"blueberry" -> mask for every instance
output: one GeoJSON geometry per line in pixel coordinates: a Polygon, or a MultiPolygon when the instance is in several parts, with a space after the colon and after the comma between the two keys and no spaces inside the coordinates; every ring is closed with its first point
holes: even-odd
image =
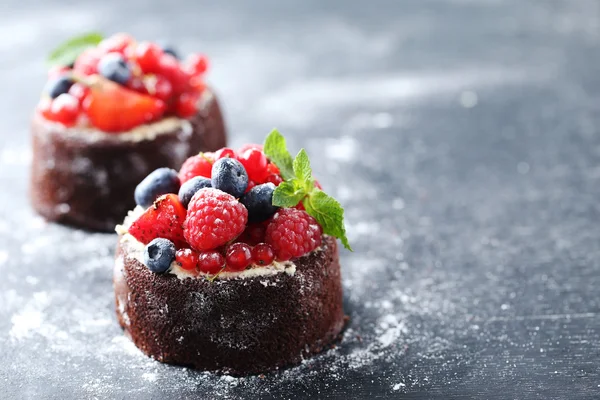
{"type": "Polygon", "coordinates": [[[266,220],[276,212],[278,208],[272,204],[273,193],[276,187],[273,183],[265,183],[254,187],[239,200],[248,209],[249,222],[260,222],[266,220]]]}
{"type": "Polygon", "coordinates": [[[164,53],[169,54],[176,58],[176,59],[180,59],[180,58],[177,52],[172,46],[168,45],[164,45],[162,48],[164,53]]]}
{"type": "Polygon", "coordinates": [[[64,93],[67,93],[71,87],[75,82],[69,77],[65,76],[61,76],[54,79],[49,82],[46,87],[46,90],[49,96],[53,99],[64,93]]]}
{"type": "Polygon", "coordinates": [[[197,191],[203,188],[211,188],[211,179],[199,176],[191,179],[185,182],[181,187],[178,194],[180,201],[186,209],[191,199],[197,191]]]}
{"type": "Polygon", "coordinates": [[[245,192],[248,185],[248,176],[246,171],[242,164],[238,160],[231,158],[222,158],[215,162],[212,167],[212,187],[228,193],[237,198],[241,197],[245,192]]]}
{"type": "Polygon", "coordinates": [[[115,53],[110,53],[101,58],[98,66],[98,70],[101,75],[113,81],[124,85],[128,82],[132,74],[131,70],[122,55],[115,53]]]}
{"type": "Polygon", "coordinates": [[[149,243],[145,248],[144,253],[144,261],[149,270],[155,273],[163,273],[167,271],[174,260],[176,255],[176,246],[169,240],[161,238],[156,238],[149,243]]]}
{"type": "Polygon", "coordinates": [[[167,168],[159,168],[151,173],[141,182],[137,186],[134,193],[134,197],[137,204],[145,208],[151,206],[156,199],[163,194],[174,193],[178,193],[180,186],[180,181],[175,170],[167,168]]]}

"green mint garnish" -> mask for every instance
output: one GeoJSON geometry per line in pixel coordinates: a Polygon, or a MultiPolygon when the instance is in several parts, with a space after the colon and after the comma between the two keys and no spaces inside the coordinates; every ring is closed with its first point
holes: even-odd
{"type": "Polygon", "coordinates": [[[95,32],[93,32],[74,37],[64,42],[52,51],[48,57],[47,62],[50,66],[66,66],[72,64],[81,53],[88,48],[97,46],[103,38],[102,34],[95,32]]]}
{"type": "Polygon", "coordinates": [[[267,156],[280,170],[282,178],[285,180],[291,179],[295,176],[293,170],[293,161],[291,156],[287,149],[285,138],[275,129],[266,137],[264,145],[264,152],[267,156]]]}
{"type": "Polygon", "coordinates": [[[276,189],[273,194],[273,205],[281,207],[293,207],[301,202],[309,215],[313,216],[323,229],[323,233],[339,238],[346,249],[353,251],[347,239],[344,223],[344,211],[339,202],[319,189],[315,185],[309,158],[305,150],[301,149],[293,160],[286,146],[285,139],[277,130],[273,130],[266,138],[264,146],[264,153],[280,170],[284,181],[276,189]]]}

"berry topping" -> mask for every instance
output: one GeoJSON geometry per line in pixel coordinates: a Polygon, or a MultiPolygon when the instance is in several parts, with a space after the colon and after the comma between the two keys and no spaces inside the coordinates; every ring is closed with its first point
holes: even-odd
{"type": "Polygon", "coordinates": [[[220,190],[208,188],[198,190],[191,200],[188,206],[187,217],[184,224],[184,235],[191,247],[199,251],[211,250],[223,245],[239,236],[243,231],[247,222],[248,213],[245,207],[232,196],[220,190]]]}
{"type": "Polygon", "coordinates": [[[195,76],[204,74],[208,68],[208,60],[205,55],[197,54],[193,54],[186,60],[186,64],[191,74],[195,76]]]}
{"type": "Polygon", "coordinates": [[[261,150],[257,149],[249,149],[240,154],[238,159],[242,164],[246,170],[250,179],[256,182],[264,182],[264,180],[269,174],[267,167],[268,161],[266,157],[261,150]]]}
{"type": "Polygon", "coordinates": [[[265,183],[271,183],[277,186],[283,182],[283,180],[281,176],[277,174],[271,174],[265,179],[265,183]]]}
{"type": "Polygon", "coordinates": [[[219,272],[225,265],[226,260],[224,256],[220,253],[216,251],[209,251],[205,252],[199,253],[198,268],[200,271],[209,274],[215,274],[219,272]]]}
{"type": "Polygon", "coordinates": [[[117,33],[103,40],[98,44],[98,48],[105,53],[119,53],[124,55],[128,47],[134,42],[134,38],[128,34],[124,33],[117,33]]]}
{"type": "Polygon", "coordinates": [[[189,271],[194,271],[198,263],[199,258],[199,254],[188,248],[184,248],[186,249],[181,249],[177,250],[175,257],[175,261],[179,264],[182,269],[189,271]]]}
{"type": "Polygon", "coordinates": [[[145,248],[144,255],[144,261],[149,270],[155,273],[163,273],[167,271],[174,260],[176,256],[176,249],[174,244],[169,240],[162,238],[156,238],[149,243],[145,248]]]}
{"type": "Polygon", "coordinates": [[[162,49],[156,44],[149,42],[141,42],[136,46],[134,55],[133,57],[141,69],[146,73],[156,73],[160,71],[159,62],[164,53],[162,49]]]}
{"type": "Polygon", "coordinates": [[[84,110],[90,121],[94,126],[106,132],[118,132],[127,131],[139,125],[150,122],[159,118],[163,115],[166,107],[163,101],[147,95],[143,95],[119,85],[111,81],[98,79],[90,88],[90,92],[83,105],[84,110]]]}
{"type": "Polygon", "coordinates": [[[68,91],[74,81],[90,90],[92,96],[76,96],[80,101],[81,110],[86,113],[88,118],[77,119],[78,124],[92,126],[106,132],[125,132],[137,126],[157,120],[165,115],[183,118],[190,118],[197,115],[200,96],[205,89],[204,75],[208,67],[208,60],[204,55],[192,54],[184,63],[171,47],[151,42],[137,42],[131,35],[119,33],[104,39],[99,33],[90,33],[70,39],[59,46],[48,57],[53,68],[48,72],[50,81],[46,90],[53,99],[68,91]],[[103,79],[118,84],[117,88],[104,84],[99,84],[103,79]]]}
{"type": "Polygon", "coordinates": [[[230,148],[225,147],[215,152],[215,159],[227,158],[236,158],[236,154],[234,150],[230,148]]]}
{"type": "Polygon", "coordinates": [[[123,56],[118,53],[109,53],[101,59],[98,65],[98,70],[100,74],[110,80],[124,85],[128,82],[132,75],[131,70],[123,56]]]}
{"type": "Polygon", "coordinates": [[[211,177],[212,181],[212,186],[216,189],[221,190],[237,198],[241,197],[245,192],[248,185],[248,176],[246,171],[243,166],[238,160],[230,158],[223,158],[218,160],[213,164],[211,177]]]}
{"type": "Polygon", "coordinates": [[[212,153],[201,153],[187,159],[182,166],[179,173],[179,177],[182,184],[194,177],[199,176],[210,178],[213,164],[213,157],[212,153]]]}
{"type": "Polygon", "coordinates": [[[177,193],[180,189],[180,182],[176,171],[168,168],[159,168],[148,175],[135,189],[134,196],[136,204],[145,208],[150,207],[159,196],[170,193],[177,193]]]}
{"type": "Polygon", "coordinates": [[[180,201],[183,206],[187,208],[190,201],[197,191],[203,188],[211,188],[211,180],[207,178],[198,176],[191,179],[185,182],[181,187],[178,194],[180,201]]]}
{"type": "Polygon", "coordinates": [[[89,48],[81,53],[76,60],[74,64],[73,71],[81,75],[86,76],[92,75],[98,73],[97,68],[98,64],[104,53],[97,48],[89,48]]]}
{"type": "Polygon", "coordinates": [[[182,118],[188,118],[194,116],[197,112],[198,94],[194,93],[184,93],[179,95],[175,101],[174,110],[176,115],[182,118]]]}
{"type": "Polygon", "coordinates": [[[246,243],[252,246],[260,243],[265,240],[266,228],[266,223],[256,223],[252,224],[249,224],[244,231],[240,236],[238,240],[242,242],[246,243]]]}
{"type": "Polygon", "coordinates": [[[238,242],[231,245],[227,248],[226,257],[227,269],[234,271],[242,271],[251,264],[252,260],[252,255],[251,248],[247,244],[238,242]]]}
{"type": "Polygon", "coordinates": [[[304,211],[299,210],[292,208],[283,208],[276,213],[267,228],[266,235],[266,241],[274,250],[278,260],[285,261],[299,257],[316,249],[321,243],[322,228],[313,217],[304,211]]]}
{"type": "Polygon", "coordinates": [[[60,123],[66,126],[74,126],[77,120],[79,112],[79,103],[74,97],[67,93],[63,93],[53,100],[42,101],[39,109],[43,116],[48,120],[60,123]]]}
{"type": "Polygon", "coordinates": [[[51,98],[56,98],[60,95],[68,92],[71,87],[74,83],[70,77],[66,76],[60,76],[48,82],[46,87],[46,91],[51,98]]]}
{"type": "Polygon", "coordinates": [[[70,88],[68,92],[71,95],[76,98],[79,102],[79,104],[83,104],[83,102],[88,94],[89,94],[89,89],[85,86],[81,84],[77,83],[74,83],[70,88]]]}
{"type": "Polygon", "coordinates": [[[254,187],[239,200],[248,210],[248,218],[250,222],[260,222],[266,220],[276,212],[278,208],[272,204],[273,193],[276,187],[273,183],[265,183],[254,187]]]}
{"type": "Polygon", "coordinates": [[[252,250],[252,259],[254,263],[258,265],[265,266],[269,265],[273,262],[275,258],[275,254],[271,246],[265,243],[258,243],[252,250]]]}
{"type": "Polygon", "coordinates": [[[169,44],[161,43],[162,45],[161,44],[162,49],[165,54],[169,54],[177,59],[181,59],[180,58],[177,51],[174,48],[174,47],[169,44]]]}
{"type": "Polygon", "coordinates": [[[128,232],[139,241],[145,244],[156,238],[165,238],[174,242],[177,247],[186,247],[183,228],[183,224],[186,218],[186,211],[175,194],[167,194],[160,197],[135,221],[131,225],[128,232]]]}

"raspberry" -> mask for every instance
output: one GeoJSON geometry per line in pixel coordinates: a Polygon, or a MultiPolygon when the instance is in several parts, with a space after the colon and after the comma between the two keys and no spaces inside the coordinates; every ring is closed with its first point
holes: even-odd
{"type": "Polygon", "coordinates": [[[214,161],[213,153],[201,153],[187,159],[182,166],[179,173],[179,177],[182,184],[196,176],[200,176],[208,178],[211,178],[212,165],[214,161]]]}
{"type": "Polygon", "coordinates": [[[180,265],[182,269],[189,271],[194,271],[198,263],[199,258],[199,254],[188,248],[177,250],[175,261],[180,265]]]}
{"type": "Polygon", "coordinates": [[[73,72],[83,75],[92,75],[97,73],[97,67],[100,60],[104,54],[101,49],[95,48],[88,48],[81,53],[77,58],[74,64],[73,72]]]}
{"type": "Polygon", "coordinates": [[[273,250],[271,246],[265,243],[258,243],[252,250],[252,256],[253,262],[258,265],[265,266],[270,265],[274,261],[275,255],[273,250]]]}
{"type": "Polygon", "coordinates": [[[139,241],[146,244],[156,238],[163,238],[171,240],[178,247],[186,247],[183,229],[183,224],[186,217],[186,210],[180,202],[177,195],[173,194],[168,194],[158,198],[130,227],[128,231],[133,236],[139,241]]]}
{"type": "Polygon", "coordinates": [[[219,272],[225,265],[225,257],[217,251],[210,251],[199,253],[198,267],[200,271],[209,274],[215,274],[219,272]]]}
{"type": "Polygon", "coordinates": [[[184,235],[191,247],[199,251],[204,251],[217,248],[234,239],[242,233],[247,222],[248,214],[247,209],[232,196],[219,190],[210,188],[205,188],[199,190],[193,197],[188,206],[188,213],[184,225],[184,235]]]}
{"type": "Polygon", "coordinates": [[[252,255],[251,248],[247,244],[238,242],[239,243],[235,243],[228,247],[226,255],[227,268],[232,271],[241,271],[251,264],[252,260],[252,255]]]}
{"type": "Polygon", "coordinates": [[[89,93],[89,88],[79,83],[74,83],[70,88],[68,92],[71,95],[76,98],[79,102],[79,104],[83,104],[84,101],[86,97],[89,93]]]}
{"type": "Polygon", "coordinates": [[[266,242],[272,246],[278,260],[285,261],[299,257],[310,252],[316,248],[321,244],[322,229],[315,219],[304,211],[293,208],[285,208],[279,210],[274,216],[267,228],[266,237],[266,242]]]}
{"type": "Polygon", "coordinates": [[[116,52],[124,55],[126,50],[134,41],[133,37],[125,33],[117,33],[107,38],[102,40],[98,45],[99,50],[100,48],[105,53],[116,52]]]}

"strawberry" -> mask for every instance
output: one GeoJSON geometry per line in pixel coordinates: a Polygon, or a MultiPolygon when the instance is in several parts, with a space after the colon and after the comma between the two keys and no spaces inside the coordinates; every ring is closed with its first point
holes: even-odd
{"type": "Polygon", "coordinates": [[[85,113],[88,117],[92,125],[103,131],[110,132],[121,132],[129,130],[139,125],[153,121],[160,118],[167,107],[163,101],[150,96],[141,94],[126,88],[116,83],[98,77],[94,77],[97,78],[90,83],[90,94],[86,97],[83,107],[85,113]]]}
{"type": "Polygon", "coordinates": [[[171,240],[178,248],[187,247],[183,233],[183,224],[186,218],[187,212],[179,200],[177,194],[167,194],[158,198],[130,227],[128,232],[143,244],[147,244],[157,238],[162,238],[171,240]]]}

